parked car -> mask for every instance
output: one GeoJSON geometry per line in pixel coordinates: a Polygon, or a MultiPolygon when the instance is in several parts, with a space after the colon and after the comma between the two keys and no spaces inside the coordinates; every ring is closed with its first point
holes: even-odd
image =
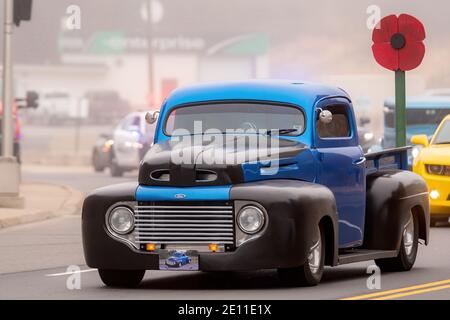
{"type": "Polygon", "coordinates": [[[92,155],[92,164],[96,172],[101,172],[110,167],[111,161],[111,153],[112,147],[114,142],[112,138],[112,135],[108,134],[101,134],[97,140],[93,148],[92,155]]]}
{"type": "Polygon", "coordinates": [[[138,169],[140,161],[151,146],[153,142],[155,128],[155,124],[148,124],[145,119],[146,112],[132,112],[125,117],[117,126],[114,131],[112,137],[112,141],[113,141],[110,152],[110,171],[112,176],[117,177],[122,176],[124,172],[138,169]]]}
{"type": "Polygon", "coordinates": [[[427,183],[429,189],[430,201],[431,226],[435,226],[438,222],[448,222],[450,215],[450,115],[447,115],[442,121],[429,142],[427,135],[416,135],[411,138],[411,143],[422,146],[422,148],[418,153],[414,160],[413,167],[413,171],[421,175],[427,183]]]}
{"type": "MultiPolygon", "coordinates": [[[[292,81],[266,81],[221,82],[175,90],[164,103],[157,121],[154,144],[140,164],[138,181],[101,188],[93,192],[85,199],[82,214],[82,231],[85,259],[89,267],[98,269],[102,281],[109,286],[135,286],[139,284],[146,270],[160,269],[160,250],[195,248],[199,258],[199,271],[219,271],[278,269],[279,278],[288,285],[317,285],[321,280],[325,265],[333,266],[372,260],[384,271],[406,271],[412,268],[416,259],[420,238],[426,245],[429,240],[429,203],[426,183],[420,176],[407,170],[406,147],[364,154],[359,143],[355,118],[350,98],[341,88],[292,81]]],[[[152,123],[158,114],[154,113],[146,118],[152,123]]]]}
{"type": "Polygon", "coordinates": [[[169,267],[179,267],[187,264],[190,263],[190,259],[184,252],[176,251],[170,256],[170,257],[166,259],[165,264],[169,267]]]}

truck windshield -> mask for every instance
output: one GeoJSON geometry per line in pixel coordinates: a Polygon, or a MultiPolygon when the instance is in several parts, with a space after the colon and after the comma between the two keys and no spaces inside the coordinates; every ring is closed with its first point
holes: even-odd
{"type": "Polygon", "coordinates": [[[433,144],[450,144],[450,120],[446,120],[448,121],[445,121],[434,139],[433,144]]]}
{"type": "Polygon", "coordinates": [[[191,134],[202,134],[214,131],[224,133],[238,133],[255,131],[260,132],[264,132],[275,135],[277,131],[279,135],[297,136],[303,133],[305,128],[305,117],[303,111],[299,107],[258,103],[215,103],[211,104],[194,105],[176,108],[171,111],[164,124],[164,132],[168,135],[191,134]]]}
{"type": "MultiPolygon", "coordinates": [[[[447,109],[407,109],[407,120],[406,122],[408,126],[415,125],[438,125],[445,116],[450,113],[450,107],[447,109]]],[[[391,128],[395,128],[395,114],[394,109],[390,108],[385,108],[385,123],[386,127],[391,128]]]]}

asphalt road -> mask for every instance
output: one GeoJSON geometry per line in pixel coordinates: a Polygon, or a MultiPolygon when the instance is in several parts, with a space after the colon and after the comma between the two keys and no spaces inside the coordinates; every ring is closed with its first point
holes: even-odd
{"type": "MultiPolygon", "coordinates": [[[[109,288],[103,285],[96,271],[86,266],[84,261],[81,242],[80,215],[72,215],[37,223],[14,227],[0,231],[0,299],[187,299],[337,299],[353,297],[360,298],[417,299],[450,299],[450,252],[448,246],[450,239],[450,226],[445,225],[431,229],[431,243],[428,247],[420,246],[417,262],[412,271],[400,273],[382,273],[381,278],[381,288],[369,290],[367,286],[368,275],[366,270],[373,262],[360,263],[332,268],[326,268],[323,280],[319,286],[310,288],[286,288],[281,285],[275,272],[270,270],[266,271],[223,274],[219,273],[147,271],[145,278],[140,287],[131,290],[109,288]],[[360,296],[369,293],[373,296],[360,296]]],[[[42,181],[64,183],[86,192],[98,187],[112,183],[136,179],[136,174],[132,173],[123,178],[112,178],[105,174],[93,173],[89,169],[79,168],[69,170],[65,168],[37,169],[32,167],[24,170],[23,179],[27,181],[42,181]]]]}

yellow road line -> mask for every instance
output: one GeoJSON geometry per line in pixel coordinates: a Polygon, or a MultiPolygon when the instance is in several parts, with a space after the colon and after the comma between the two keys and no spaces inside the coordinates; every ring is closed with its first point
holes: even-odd
{"type": "Polygon", "coordinates": [[[401,293],[390,295],[385,296],[378,298],[372,299],[375,300],[382,300],[395,299],[407,296],[409,296],[426,293],[429,292],[437,291],[446,289],[450,289],[450,285],[442,285],[444,286],[439,286],[425,289],[410,291],[405,293],[401,293]]]}
{"type": "Polygon", "coordinates": [[[391,295],[404,292],[421,289],[437,286],[441,285],[450,284],[450,279],[439,281],[438,281],[407,287],[378,292],[370,294],[367,294],[350,297],[341,299],[342,300],[356,300],[369,299],[384,296],[391,295]]]}

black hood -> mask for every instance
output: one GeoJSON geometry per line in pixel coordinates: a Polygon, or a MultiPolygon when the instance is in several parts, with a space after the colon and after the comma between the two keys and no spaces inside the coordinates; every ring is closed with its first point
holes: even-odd
{"type": "Polygon", "coordinates": [[[304,144],[295,141],[267,136],[258,136],[259,145],[254,142],[255,136],[231,135],[224,135],[220,141],[202,141],[201,136],[190,139],[184,139],[180,142],[172,141],[167,141],[153,145],[142,161],[139,172],[139,183],[143,185],[164,186],[203,186],[235,184],[244,182],[244,176],[242,168],[243,163],[262,161],[268,161],[277,159],[294,157],[307,148],[304,144]]]}

